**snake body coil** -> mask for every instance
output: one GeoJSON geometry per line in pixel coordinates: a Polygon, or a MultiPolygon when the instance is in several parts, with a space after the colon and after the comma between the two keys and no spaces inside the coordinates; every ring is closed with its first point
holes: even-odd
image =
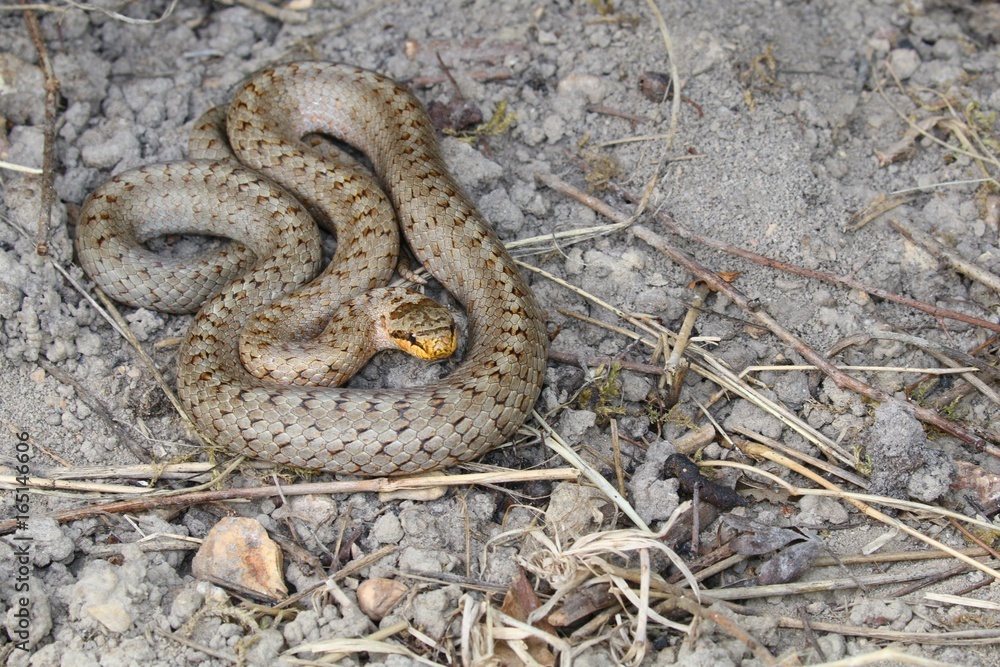
{"type": "Polygon", "coordinates": [[[510,436],[523,422],[540,392],[546,361],[546,334],[542,309],[496,235],[446,170],[431,122],[417,100],[395,82],[374,73],[345,65],[305,62],[279,66],[257,74],[237,94],[226,115],[229,141],[242,163],[270,178],[227,160],[203,160],[147,167],[122,174],[95,191],[83,206],[77,232],[78,255],[85,270],[110,295],[130,304],[182,312],[201,306],[178,356],[178,395],[204,433],[234,451],[283,464],[360,475],[393,475],[441,468],[478,457],[510,436]],[[388,279],[396,258],[372,251],[378,238],[393,235],[380,220],[388,207],[380,190],[353,171],[341,177],[304,152],[298,138],[319,131],[357,148],[368,157],[414,254],[469,313],[465,359],[446,377],[425,386],[402,389],[365,389],[285,385],[251,375],[241,362],[239,341],[249,323],[282,322],[284,312],[330,308],[344,299],[343,293],[367,289],[388,279]],[[321,278],[299,290],[316,273],[321,257],[319,236],[311,217],[271,178],[296,193],[306,207],[324,220],[324,190],[345,193],[352,223],[333,219],[339,244],[333,262],[321,278]],[[142,242],[164,233],[202,233],[236,240],[220,252],[179,266],[143,249],[142,242]],[[330,284],[341,292],[326,297],[330,284]],[[327,184],[311,191],[316,181],[327,184]]]}

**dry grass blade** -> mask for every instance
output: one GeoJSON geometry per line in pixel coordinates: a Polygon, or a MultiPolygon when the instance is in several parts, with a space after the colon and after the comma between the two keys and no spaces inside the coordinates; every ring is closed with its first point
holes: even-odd
{"type": "MultiPolygon", "coordinates": [[[[976,161],[987,178],[995,185],[1000,187],[995,175],[991,174],[987,165],[1000,170],[1000,160],[985,148],[974,127],[965,123],[955,111],[947,97],[937,91],[925,88],[919,90],[930,93],[941,99],[949,111],[950,116],[945,118],[937,117],[916,121],[906,114],[891,101],[885,91],[880,77],[874,77],[876,90],[885,102],[907,125],[914,136],[919,136],[942,147],[949,151],[969,157],[976,161]],[[958,139],[961,146],[956,146],[940,139],[929,132],[929,127],[941,124],[958,139]],[[972,137],[979,148],[973,145],[969,138],[972,137]]],[[[886,70],[893,79],[898,90],[916,103],[921,104],[912,93],[906,90],[892,68],[886,64],[886,70]]]]}
{"type": "Polygon", "coordinates": [[[529,638],[535,638],[543,641],[559,652],[560,664],[566,667],[570,667],[572,663],[572,654],[571,647],[568,642],[552,634],[541,630],[527,623],[518,620],[497,609],[488,606],[487,614],[493,618],[492,635],[496,639],[520,641],[529,638]]]}
{"type": "MultiPolygon", "coordinates": [[[[607,563],[603,558],[609,554],[625,559],[628,553],[649,550],[662,552],[683,574],[697,597],[698,587],[696,579],[682,559],[661,541],[677,521],[691,506],[689,501],[678,506],[660,530],[655,533],[636,529],[626,529],[596,532],[580,537],[567,547],[562,547],[558,539],[551,538],[539,529],[531,531],[529,535],[539,544],[540,548],[522,559],[522,566],[550,583],[558,592],[555,598],[566,593],[566,588],[577,588],[593,578],[605,575],[620,576],[618,570],[607,563]]],[[[552,607],[551,601],[535,610],[528,618],[530,623],[545,616],[552,607]]],[[[669,627],[687,632],[688,627],[666,622],[669,627]]]]}
{"type": "MultiPolygon", "coordinates": [[[[850,365],[839,365],[835,367],[841,370],[850,370],[868,372],[899,373],[916,373],[924,375],[943,375],[972,373],[981,369],[971,366],[958,366],[946,368],[930,367],[906,367],[884,366],[850,365]]],[[[774,365],[770,366],[748,366],[741,371],[738,377],[742,378],[751,373],[766,372],[811,371],[819,369],[812,365],[774,365]]]]}
{"type": "Polygon", "coordinates": [[[975,599],[954,595],[932,593],[928,593],[924,596],[926,600],[935,601],[955,605],[964,606],[995,611],[1000,611],[1000,603],[984,600],[975,599]]]}
{"type": "MultiPolygon", "coordinates": [[[[852,494],[844,492],[831,482],[787,457],[755,443],[745,443],[740,447],[746,454],[754,458],[764,458],[776,462],[834,492],[852,504],[860,511],[868,516],[924,542],[934,548],[947,553],[986,574],[1000,581],[1000,572],[977,561],[894,518],[874,509],[858,498],[857,494],[852,494]]],[[[985,522],[959,515],[963,521],[979,525],[985,522]]],[[[892,499],[877,497],[868,497],[887,504],[891,503],[892,499]]],[[[942,513],[946,511],[923,505],[932,513],[942,513]]],[[[908,506],[921,504],[905,501],[894,501],[897,506],[904,503],[908,506]]],[[[814,491],[802,489],[799,493],[808,494],[814,491]]],[[[996,529],[991,524],[987,524],[990,530],[996,529]]]]}
{"type": "Polygon", "coordinates": [[[533,411],[534,419],[541,425],[544,432],[543,441],[545,445],[561,456],[611,499],[619,509],[629,517],[631,521],[642,530],[648,533],[650,532],[648,527],[628,501],[597,471],[583,460],[539,414],[533,411]]]}
{"type": "Polygon", "coordinates": [[[566,245],[570,245],[610,235],[626,227],[634,221],[630,219],[624,222],[593,226],[511,241],[504,244],[514,257],[522,257],[547,253],[566,245]]]}
{"type": "MultiPolygon", "coordinates": [[[[439,667],[440,663],[429,660],[415,653],[406,647],[381,641],[369,639],[354,639],[344,638],[324,640],[299,645],[288,650],[284,659],[292,664],[315,665],[317,661],[289,658],[287,654],[296,654],[306,652],[311,652],[344,657],[362,653],[385,655],[402,655],[421,664],[428,665],[432,667],[439,667]]],[[[341,659],[335,656],[334,661],[341,659]]]]}
{"type": "Polygon", "coordinates": [[[123,466],[76,466],[65,468],[53,468],[45,469],[43,473],[45,478],[53,480],[113,479],[137,479],[141,480],[178,479],[196,481],[204,481],[203,476],[217,468],[215,464],[204,462],[191,462],[176,464],[158,464],[123,466]]]}
{"type": "Polygon", "coordinates": [[[0,489],[14,490],[23,487],[36,491],[65,492],[69,491],[118,495],[140,495],[154,492],[153,488],[89,482],[81,482],[58,480],[35,477],[24,478],[11,475],[0,475],[0,489]]]}
{"type": "Polygon", "coordinates": [[[148,25],[161,23],[169,17],[173,12],[179,0],[172,0],[162,14],[157,19],[139,19],[133,18],[91,3],[78,2],[75,0],[61,0],[71,7],[84,11],[94,11],[105,15],[113,19],[124,23],[138,25],[148,25]]]}
{"type": "Polygon", "coordinates": [[[673,95],[672,99],[670,123],[666,137],[666,146],[669,150],[672,146],[678,121],[681,101],[681,82],[674,52],[672,38],[657,4],[656,0],[647,0],[647,5],[654,16],[664,42],[669,64],[670,74],[673,85],[673,95]]]}
{"type": "MultiPolygon", "coordinates": [[[[38,175],[43,173],[43,170],[39,168],[30,167],[8,162],[6,161],[0,160],[0,168],[23,173],[38,175]]],[[[26,9],[22,6],[17,9],[26,9]]]]}
{"type": "Polygon", "coordinates": [[[888,661],[894,661],[898,663],[909,665],[915,665],[919,667],[955,667],[954,663],[947,663],[906,653],[896,648],[887,648],[830,662],[818,663],[812,667],[862,667],[888,661]]]}

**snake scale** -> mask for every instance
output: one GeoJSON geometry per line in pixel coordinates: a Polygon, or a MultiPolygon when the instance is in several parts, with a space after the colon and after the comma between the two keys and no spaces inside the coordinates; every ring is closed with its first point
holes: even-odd
{"type": "MultiPolygon", "coordinates": [[[[78,258],[90,277],[112,297],[132,305],[184,313],[200,308],[178,353],[177,387],[180,400],[204,434],[235,452],[298,467],[369,476],[393,475],[438,469],[478,457],[508,438],[524,422],[540,391],[545,369],[547,340],[543,310],[495,233],[446,170],[430,120],[416,98],[394,81],[367,70],[340,64],[301,62],[277,66],[255,74],[236,94],[226,113],[227,138],[243,165],[226,158],[225,137],[197,134],[191,145],[203,159],[144,167],[121,174],[93,192],[83,206],[77,230],[78,258]],[[464,359],[447,376],[423,386],[398,389],[361,389],[288,383],[250,373],[241,360],[240,340],[250,329],[282,329],[288,313],[327,311],[344,300],[343,293],[369,289],[387,280],[395,265],[395,250],[379,251],[380,242],[393,246],[394,224],[383,220],[394,211],[413,254],[460,303],[469,315],[464,359]],[[166,234],[205,234],[234,239],[221,250],[180,263],[145,249],[144,241],[166,234]],[[301,138],[316,131],[355,147],[369,159],[378,183],[346,161],[343,172],[305,150],[301,138]],[[310,285],[321,261],[320,238],[312,215],[338,233],[337,250],[329,268],[310,285]],[[322,200],[329,194],[339,195],[339,214],[322,200]]],[[[311,315],[304,327],[316,334],[324,324],[311,315]]]]}

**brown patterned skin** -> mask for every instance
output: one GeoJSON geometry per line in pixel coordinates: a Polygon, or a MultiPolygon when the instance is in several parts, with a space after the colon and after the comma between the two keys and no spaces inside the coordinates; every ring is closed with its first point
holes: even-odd
{"type": "MultiPolygon", "coordinates": [[[[116,298],[153,308],[168,293],[188,309],[195,300],[190,283],[209,274],[216,294],[200,310],[178,355],[178,392],[186,408],[206,434],[236,452],[299,467],[370,476],[394,475],[442,468],[478,457],[507,438],[522,424],[540,392],[545,366],[547,340],[542,309],[498,238],[446,170],[431,123],[418,101],[395,82],[369,71],[343,65],[303,61],[261,71],[238,92],[227,113],[228,138],[244,164],[284,184],[337,178],[282,136],[282,124],[296,137],[320,131],[356,147],[368,157],[394,208],[412,252],[468,311],[466,356],[453,372],[435,383],[407,389],[364,389],[284,385],[249,374],[240,359],[239,338],[257,310],[285,296],[284,305],[302,303],[299,296],[286,296],[311,277],[319,260],[319,234],[296,201],[267,179],[220,159],[138,169],[117,177],[87,198],[77,233],[78,254],[87,273],[116,298]],[[174,267],[137,246],[145,239],[164,233],[210,233],[239,241],[220,252],[239,256],[241,275],[206,258],[192,274],[181,273],[172,287],[167,278],[174,267]]],[[[381,258],[368,258],[370,227],[354,239],[334,220],[339,235],[334,278],[346,284],[371,269],[381,272],[381,258]]],[[[350,194],[355,212],[382,206],[364,183],[350,194]]],[[[314,214],[320,206],[307,192],[298,196],[314,214]]]]}

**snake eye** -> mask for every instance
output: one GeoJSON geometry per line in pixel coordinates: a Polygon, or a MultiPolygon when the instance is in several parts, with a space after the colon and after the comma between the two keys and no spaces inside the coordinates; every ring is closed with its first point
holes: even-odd
{"type": "Polygon", "coordinates": [[[408,337],[409,342],[414,345],[416,345],[418,341],[416,334],[411,332],[408,337]]]}

